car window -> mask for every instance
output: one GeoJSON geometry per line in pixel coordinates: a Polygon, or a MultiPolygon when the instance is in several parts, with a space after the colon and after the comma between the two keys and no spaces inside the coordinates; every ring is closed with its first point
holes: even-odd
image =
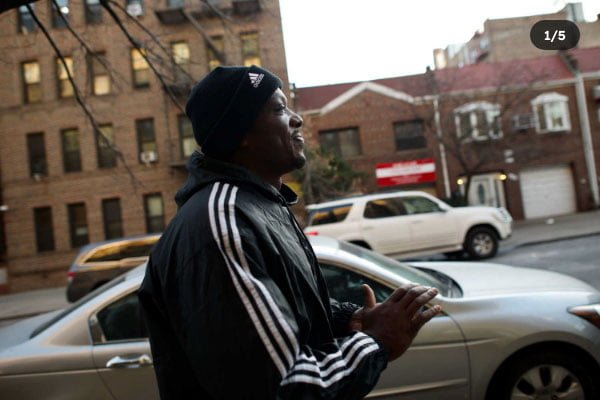
{"type": "Polygon", "coordinates": [[[149,337],[146,328],[141,311],[136,291],[112,303],[101,310],[97,314],[97,319],[105,342],[116,341],[141,339],[149,337]]]}
{"type": "Polygon", "coordinates": [[[84,262],[116,261],[126,258],[140,257],[149,256],[150,252],[156,241],[151,241],[120,243],[116,243],[112,245],[103,246],[92,253],[84,262]]]}
{"type": "Polygon", "coordinates": [[[402,202],[399,198],[387,198],[381,199],[374,200],[367,202],[364,212],[364,217],[370,219],[375,219],[382,218],[393,217],[406,214],[406,210],[402,202]]]}
{"type": "Polygon", "coordinates": [[[312,210],[309,212],[308,221],[310,222],[307,224],[312,226],[339,222],[343,221],[347,216],[353,204],[344,204],[342,205],[334,206],[312,210]]]}
{"type": "Polygon", "coordinates": [[[331,264],[321,263],[321,270],[327,285],[330,297],[341,302],[351,302],[359,305],[363,305],[363,292],[361,286],[363,284],[368,284],[374,291],[377,302],[383,302],[393,291],[393,290],[369,278],[350,270],[345,269],[331,264]]]}
{"type": "Polygon", "coordinates": [[[406,210],[410,214],[416,214],[436,212],[442,211],[439,205],[431,200],[424,197],[407,197],[402,199],[406,210]]]}
{"type": "Polygon", "coordinates": [[[63,310],[51,319],[44,323],[34,330],[30,336],[31,339],[36,336],[51,326],[58,321],[70,314],[77,309],[98,296],[102,293],[112,288],[125,281],[125,276],[122,275],[98,287],[79,299],[71,305],[63,310]]]}

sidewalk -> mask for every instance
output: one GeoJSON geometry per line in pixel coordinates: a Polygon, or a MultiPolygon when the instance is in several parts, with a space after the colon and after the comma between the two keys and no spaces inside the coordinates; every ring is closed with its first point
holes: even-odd
{"type": "Polygon", "coordinates": [[[505,251],[521,246],[549,242],[571,238],[600,234],[600,210],[596,210],[581,213],[523,221],[515,221],[513,224],[513,233],[511,237],[501,243],[501,249],[505,251]]]}
{"type": "Polygon", "coordinates": [[[69,305],[66,299],[66,287],[52,288],[28,291],[5,295],[0,295],[0,321],[23,318],[34,315],[63,308],[69,305]]]}
{"type": "MultiPolygon", "coordinates": [[[[600,210],[556,217],[514,222],[512,236],[501,243],[501,251],[507,251],[521,246],[591,235],[600,234],[600,210]]],[[[65,307],[69,304],[65,297],[66,287],[59,287],[18,293],[6,295],[0,295],[0,321],[6,321],[33,315],[65,307]]]]}

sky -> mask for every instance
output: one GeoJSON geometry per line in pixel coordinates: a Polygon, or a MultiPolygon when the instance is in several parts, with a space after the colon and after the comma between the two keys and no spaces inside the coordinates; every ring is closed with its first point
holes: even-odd
{"type": "MultiPolygon", "coordinates": [[[[433,68],[433,49],[468,41],[477,30],[482,30],[485,19],[494,19],[559,12],[567,2],[563,0],[505,0],[501,1],[469,0],[280,0],[289,81],[299,87],[303,87],[374,79],[423,73],[428,65],[433,68]]],[[[594,21],[600,10],[600,0],[581,1],[586,21],[594,21]]]]}

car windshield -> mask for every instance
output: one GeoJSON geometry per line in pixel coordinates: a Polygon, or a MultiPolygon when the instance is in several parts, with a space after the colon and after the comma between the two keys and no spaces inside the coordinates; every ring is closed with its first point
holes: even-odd
{"type": "Polygon", "coordinates": [[[39,326],[31,333],[30,338],[32,338],[36,336],[69,314],[100,294],[108,290],[124,281],[126,279],[126,275],[122,275],[112,280],[90,292],[62,311],[49,320],[45,322],[39,326]]]}
{"type": "Polygon", "coordinates": [[[431,286],[440,288],[444,286],[440,280],[433,276],[417,269],[411,266],[400,262],[367,249],[340,240],[340,249],[378,266],[392,273],[401,277],[406,280],[425,286],[431,286]]]}

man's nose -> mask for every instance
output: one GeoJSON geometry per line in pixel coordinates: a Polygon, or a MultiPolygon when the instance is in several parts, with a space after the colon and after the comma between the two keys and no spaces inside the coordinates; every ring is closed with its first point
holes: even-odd
{"type": "Polygon", "coordinates": [[[292,111],[292,115],[290,119],[290,126],[294,128],[298,128],[302,126],[303,124],[303,120],[301,116],[295,112],[292,111]]]}

